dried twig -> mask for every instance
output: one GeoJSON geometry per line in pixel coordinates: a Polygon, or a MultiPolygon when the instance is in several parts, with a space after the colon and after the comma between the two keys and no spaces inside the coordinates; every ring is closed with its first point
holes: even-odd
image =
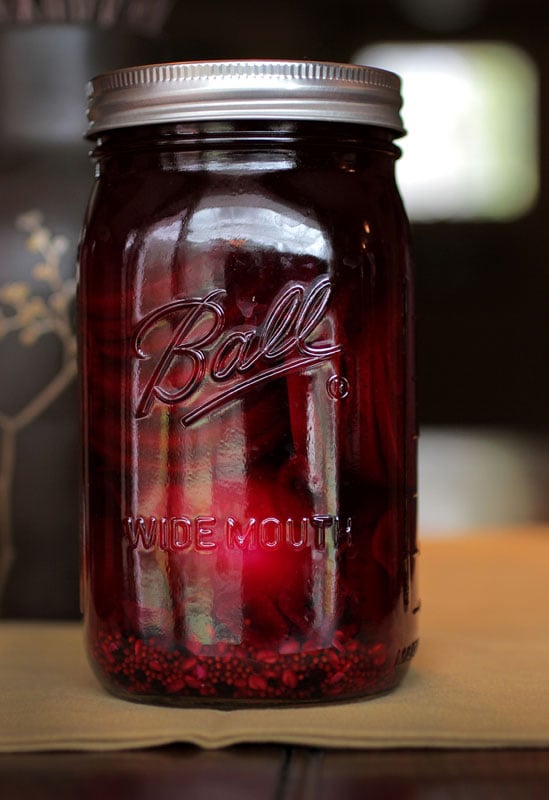
{"type": "Polygon", "coordinates": [[[74,278],[62,279],[60,268],[61,258],[68,248],[69,242],[65,237],[53,235],[43,224],[42,214],[37,211],[30,211],[18,217],[17,226],[27,235],[26,248],[40,259],[33,269],[33,278],[47,287],[46,295],[34,293],[31,284],[25,281],[13,281],[0,287],[0,339],[16,333],[22,346],[31,348],[43,334],[51,333],[59,337],[63,350],[62,362],[59,370],[49,383],[34,396],[27,404],[11,415],[0,411],[0,599],[4,589],[14,557],[14,545],[12,524],[12,505],[13,481],[16,459],[17,435],[43,413],[71,383],[76,375],[76,342],[70,316],[76,286],[74,278]]]}

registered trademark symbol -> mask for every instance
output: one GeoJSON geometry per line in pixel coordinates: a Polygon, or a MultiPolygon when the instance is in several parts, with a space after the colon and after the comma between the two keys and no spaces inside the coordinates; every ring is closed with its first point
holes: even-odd
{"type": "Polygon", "coordinates": [[[327,384],[327,392],[333,399],[338,400],[344,399],[348,396],[350,387],[347,379],[339,375],[335,374],[328,379],[327,384]]]}

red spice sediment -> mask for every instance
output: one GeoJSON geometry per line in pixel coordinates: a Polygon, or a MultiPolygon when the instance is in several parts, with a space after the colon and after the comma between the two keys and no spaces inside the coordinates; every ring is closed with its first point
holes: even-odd
{"type": "Polygon", "coordinates": [[[364,643],[356,639],[334,641],[334,645],[323,649],[306,648],[297,641],[286,642],[277,652],[225,644],[201,646],[200,652],[190,654],[187,649],[171,649],[158,639],[143,640],[100,632],[93,646],[93,655],[112,687],[139,698],[153,695],[177,702],[177,698],[233,700],[287,701],[360,696],[379,692],[391,687],[394,679],[394,665],[388,660],[387,649],[383,641],[364,643]]]}

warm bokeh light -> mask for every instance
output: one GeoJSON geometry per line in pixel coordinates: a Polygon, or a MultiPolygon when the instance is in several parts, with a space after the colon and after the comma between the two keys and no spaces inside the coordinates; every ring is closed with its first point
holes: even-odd
{"type": "Polygon", "coordinates": [[[397,175],[411,219],[419,221],[458,220],[504,221],[524,215],[535,203],[538,191],[537,114],[537,71],[529,56],[516,46],[501,42],[480,42],[436,44],[394,42],[364,47],[354,55],[353,61],[392,70],[402,76],[404,101],[403,114],[408,134],[401,143],[405,156],[398,164],[397,175]]]}

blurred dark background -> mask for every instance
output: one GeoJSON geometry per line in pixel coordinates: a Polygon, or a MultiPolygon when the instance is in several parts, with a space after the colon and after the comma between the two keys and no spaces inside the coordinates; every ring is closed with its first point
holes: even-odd
{"type": "MultiPolygon", "coordinates": [[[[225,58],[304,58],[348,62],[372,45],[447,45],[431,59],[429,73],[443,75],[437,59],[456,46],[500,44],[526,59],[531,80],[521,112],[513,117],[492,113],[480,94],[473,114],[493,122],[487,152],[503,152],[497,171],[516,165],[506,195],[520,192],[520,170],[536,172],[530,197],[507,214],[422,216],[411,212],[416,266],[420,448],[420,520],[423,531],[449,532],[472,525],[498,525],[549,520],[548,457],[549,357],[547,234],[549,220],[548,169],[549,8],[537,0],[311,0],[270,4],[210,1],[200,4],[166,0],[0,0],[0,507],[0,615],[69,617],[77,614],[78,553],[77,430],[74,354],[69,331],[60,336],[59,320],[71,319],[78,233],[93,175],[84,140],[84,80],[108,69],[155,61],[225,58]],[[512,149],[513,135],[522,128],[531,132],[512,149]]],[[[442,82],[436,94],[422,98],[434,120],[457,110],[463,99],[442,82]]],[[[465,64],[473,87],[490,72],[495,101],[506,107],[506,77],[496,78],[493,64],[484,70],[465,64]]],[[[472,147],[472,185],[488,181],[472,147]]],[[[404,120],[412,135],[421,116],[407,116],[407,82],[404,74],[404,120]]],[[[441,187],[426,166],[424,192],[436,196],[441,187]]],[[[457,157],[449,148],[446,163],[457,157]]]]}
{"type": "Polygon", "coordinates": [[[169,29],[174,39],[173,56],[179,59],[234,57],[284,57],[349,61],[362,47],[380,42],[502,42],[519,46],[531,58],[539,77],[539,193],[536,204],[517,220],[501,222],[414,223],[417,291],[419,412],[422,424],[496,426],[535,430],[547,428],[549,401],[549,270],[547,260],[549,208],[549,101],[549,8],[536,0],[342,0],[336,3],[324,0],[254,4],[237,2],[208,2],[206,15],[200,6],[177,2],[169,29]]]}

